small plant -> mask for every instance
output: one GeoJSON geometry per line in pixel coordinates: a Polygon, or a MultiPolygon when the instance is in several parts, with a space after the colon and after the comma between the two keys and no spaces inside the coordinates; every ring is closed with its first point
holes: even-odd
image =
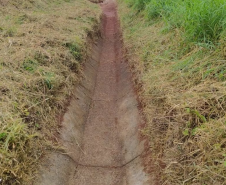
{"type": "Polygon", "coordinates": [[[22,67],[23,65],[24,70],[31,72],[33,72],[37,69],[38,65],[37,61],[30,59],[28,59],[24,61],[22,67]]]}
{"type": "Polygon", "coordinates": [[[70,52],[74,57],[76,60],[81,61],[82,59],[82,54],[80,46],[76,43],[66,43],[65,46],[69,48],[70,52]]]}
{"type": "Polygon", "coordinates": [[[55,79],[54,77],[55,77],[54,73],[50,72],[46,72],[43,70],[41,70],[41,74],[42,74],[44,78],[43,79],[44,83],[49,90],[51,90],[53,88],[53,84],[55,79]]]}
{"type": "Polygon", "coordinates": [[[137,9],[139,11],[140,11],[144,10],[147,4],[150,0],[137,0],[136,2],[135,0],[133,7],[137,9]]]}
{"type": "Polygon", "coordinates": [[[25,23],[26,20],[28,20],[28,16],[25,14],[20,16],[16,19],[16,23],[18,24],[22,24],[25,23]]]}
{"type": "Polygon", "coordinates": [[[16,33],[17,32],[16,28],[12,27],[7,29],[6,29],[4,33],[4,36],[7,37],[13,37],[16,33]]]}
{"type": "Polygon", "coordinates": [[[1,134],[0,132],[0,141],[4,142],[5,138],[6,140],[7,133],[6,132],[2,132],[1,134]]]}
{"type": "Polygon", "coordinates": [[[186,128],[183,132],[182,132],[184,136],[188,136],[189,134],[189,129],[186,128]]]}

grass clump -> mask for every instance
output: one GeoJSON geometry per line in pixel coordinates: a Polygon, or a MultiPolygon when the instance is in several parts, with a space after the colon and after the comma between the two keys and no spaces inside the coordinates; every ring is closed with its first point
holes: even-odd
{"type": "Polygon", "coordinates": [[[142,11],[134,5],[135,10],[121,0],[119,8],[124,35],[124,40],[127,51],[126,56],[136,77],[135,82],[147,122],[146,127],[141,131],[149,138],[151,155],[146,158],[147,167],[147,171],[151,173],[157,178],[153,180],[162,184],[177,184],[196,185],[226,184],[225,142],[226,134],[226,108],[225,97],[226,91],[225,40],[224,19],[223,15],[225,2],[221,1],[183,1],[179,0],[173,1],[168,0],[162,1],[153,1],[145,2],[145,7],[142,11]],[[217,13],[210,15],[211,12],[217,13]]]}
{"type": "Polygon", "coordinates": [[[47,0],[34,1],[24,0],[23,2],[19,1],[7,1],[1,0],[0,15],[1,20],[0,27],[0,79],[0,171],[0,184],[6,185],[31,184],[35,177],[40,158],[44,155],[46,150],[57,144],[57,136],[59,125],[60,116],[64,111],[66,102],[73,92],[74,85],[78,83],[79,79],[78,74],[82,68],[82,64],[85,59],[87,31],[91,31],[96,24],[99,17],[99,7],[87,1],[77,0],[55,0],[51,1],[47,0]],[[79,16],[82,19],[74,19],[79,16]]]}
{"type": "Polygon", "coordinates": [[[76,43],[66,43],[66,47],[68,47],[71,53],[74,57],[76,60],[81,61],[82,59],[82,54],[80,46],[76,43]]]}
{"type": "Polygon", "coordinates": [[[225,26],[226,20],[224,15],[226,14],[226,5],[225,1],[219,0],[211,1],[213,0],[207,0],[203,1],[198,1],[186,2],[186,9],[188,9],[185,16],[185,20],[183,24],[182,25],[185,31],[187,38],[199,42],[207,42],[205,43],[213,42],[213,43],[219,39],[222,32],[226,27],[225,26]]]}
{"type": "Polygon", "coordinates": [[[29,59],[28,59],[24,61],[22,65],[23,65],[23,69],[30,72],[34,72],[37,68],[37,64],[38,66],[37,61],[29,59]]]}

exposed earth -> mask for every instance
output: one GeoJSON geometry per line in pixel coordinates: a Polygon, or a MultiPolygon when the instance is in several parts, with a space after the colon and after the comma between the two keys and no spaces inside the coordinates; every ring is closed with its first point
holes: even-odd
{"type": "Polygon", "coordinates": [[[76,89],[67,111],[63,118],[62,127],[60,135],[60,141],[64,147],[60,150],[54,152],[50,152],[43,160],[40,175],[35,184],[40,185],[63,185],[141,185],[152,184],[154,183],[144,169],[143,157],[145,153],[145,140],[140,133],[140,128],[144,122],[138,108],[138,103],[132,81],[132,75],[126,63],[123,58],[120,27],[118,19],[116,1],[110,0],[100,4],[102,11],[100,30],[101,34],[97,42],[92,44],[92,51],[89,53],[90,59],[85,63],[84,72],[85,77],[76,89]]]}

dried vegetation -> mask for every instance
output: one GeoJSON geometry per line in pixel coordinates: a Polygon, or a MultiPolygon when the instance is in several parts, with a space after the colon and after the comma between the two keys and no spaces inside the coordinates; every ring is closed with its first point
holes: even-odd
{"type": "Polygon", "coordinates": [[[142,132],[150,138],[150,146],[152,153],[152,160],[155,165],[156,174],[161,171],[161,184],[188,184],[197,185],[226,184],[226,86],[226,81],[225,48],[224,44],[225,36],[222,34],[214,48],[205,43],[195,43],[184,40],[182,30],[175,28],[168,30],[164,22],[160,19],[151,22],[146,20],[143,13],[138,13],[127,6],[124,2],[120,2],[119,11],[121,15],[121,21],[124,33],[124,40],[127,51],[127,57],[133,70],[136,75],[135,83],[139,90],[139,96],[142,102],[147,122],[146,128],[142,132]]]}
{"type": "Polygon", "coordinates": [[[42,156],[46,148],[51,148],[52,145],[57,145],[57,134],[61,115],[64,110],[66,101],[72,93],[75,84],[79,81],[78,74],[81,70],[83,62],[85,58],[86,44],[85,45],[87,33],[96,25],[99,18],[99,10],[98,6],[87,1],[79,0],[40,0],[36,1],[30,0],[17,0],[13,1],[5,0],[0,0],[0,17],[1,21],[0,26],[0,85],[0,180],[2,184],[10,185],[19,184],[30,184],[35,175],[40,157],[42,156]]]}

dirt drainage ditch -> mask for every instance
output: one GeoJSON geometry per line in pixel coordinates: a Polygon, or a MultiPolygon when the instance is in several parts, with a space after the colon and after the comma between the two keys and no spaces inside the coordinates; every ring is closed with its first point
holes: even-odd
{"type": "Polygon", "coordinates": [[[145,173],[141,156],[144,152],[144,142],[141,138],[139,131],[142,120],[138,108],[138,104],[131,80],[131,74],[126,64],[123,60],[121,51],[122,45],[116,8],[116,4],[113,0],[109,0],[101,4],[103,12],[101,20],[101,36],[96,44],[93,44],[89,60],[85,63],[84,73],[85,77],[76,89],[67,111],[63,118],[62,127],[60,135],[60,142],[65,150],[65,152],[57,151],[47,154],[43,162],[38,179],[36,181],[35,185],[148,185],[152,184],[149,176],[145,173]]]}

